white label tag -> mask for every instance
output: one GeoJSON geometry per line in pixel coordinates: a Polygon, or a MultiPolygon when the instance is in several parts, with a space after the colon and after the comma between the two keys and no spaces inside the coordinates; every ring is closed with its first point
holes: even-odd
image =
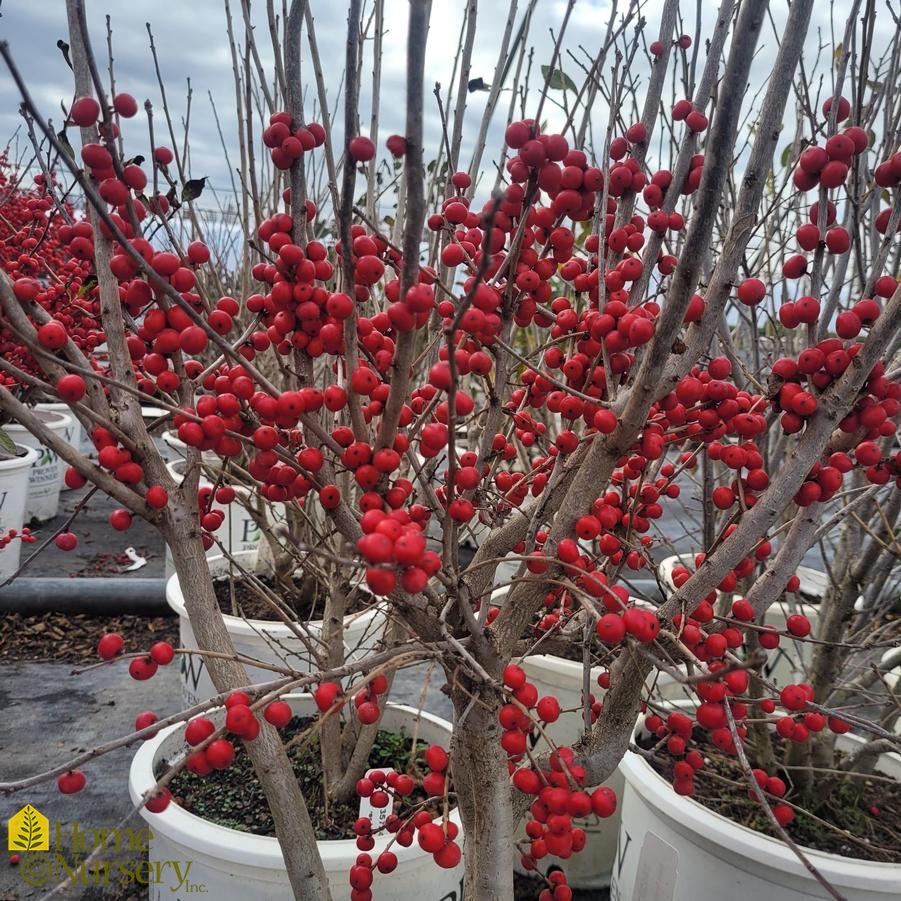
{"type": "MultiPolygon", "coordinates": [[[[393,811],[393,798],[389,793],[389,802],[385,807],[381,808],[374,807],[371,803],[371,799],[367,797],[360,797],[359,816],[369,818],[371,825],[372,832],[374,833],[383,828],[387,821],[388,817],[393,811]]],[[[395,771],[392,769],[387,769],[371,768],[365,772],[364,778],[368,778],[374,772],[381,772],[387,775],[395,771]]],[[[377,786],[376,790],[382,790],[384,786],[377,786]]]]}
{"type": "Polygon", "coordinates": [[[633,892],[633,901],[672,901],[675,894],[679,855],[677,850],[654,833],[649,831],[645,836],[640,854],[637,870],[636,880],[633,892]]]}

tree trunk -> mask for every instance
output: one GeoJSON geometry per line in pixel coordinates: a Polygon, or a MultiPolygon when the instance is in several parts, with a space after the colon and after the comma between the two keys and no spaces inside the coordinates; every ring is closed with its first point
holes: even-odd
{"type": "Polygon", "coordinates": [[[463,825],[465,878],[463,900],[468,901],[513,901],[513,865],[517,852],[514,842],[516,825],[513,814],[511,785],[507,765],[507,756],[500,744],[501,732],[498,715],[501,696],[493,691],[479,691],[479,686],[461,685],[459,672],[448,672],[448,683],[455,686],[452,695],[455,711],[451,752],[453,779],[463,825]]]}

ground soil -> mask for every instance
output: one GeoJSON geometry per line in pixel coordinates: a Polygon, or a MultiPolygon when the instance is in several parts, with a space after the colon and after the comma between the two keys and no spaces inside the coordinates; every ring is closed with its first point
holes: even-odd
{"type": "MultiPolygon", "coordinates": [[[[833,854],[878,862],[901,863],[901,783],[879,775],[878,770],[874,778],[862,777],[845,780],[829,793],[830,775],[824,772],[815,777],[814,797],[817,803],[816,809],[796,810],[795,820],[785,830],[798,845],[833,854]]],[[[771,836],[777,836],[759,802],[749,796],[748,783],[737,757],[727,755],[705,742],[703,734],[696,729],[694,745],[701,749],[707,763],[696,775],[694,800],[734,822],[771,836]]],[[[659,774],[671,781],[675,759],[664,750],[661,755],[648,761],[659,774]]],[[[790,788],[785,800],[802,807],[802,799],[792,797],[790,788]]],[[[791,786],[791,776],[784,771],[777,774],[791,786]]]]}
{"type": "Polygon", "coordinates": [[[133,651],[149,648],[155,642],[165,639],[177,647],[179,640],[178,619],[175,615],[151,618],[130,615],[114,616],[97,616],[86,614],[66,614],[50,612],[34,615],[7,613],[0,615],[0,663],[44,661],[58,663],[91,664],[99,661],[96,650],[99,637],[107,632],[119,632],[124,637],[126,650],[133,651]]]}

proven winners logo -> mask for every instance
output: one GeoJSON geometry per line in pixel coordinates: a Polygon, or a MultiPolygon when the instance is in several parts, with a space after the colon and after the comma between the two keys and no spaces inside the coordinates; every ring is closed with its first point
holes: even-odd
{"type": "Polygon", "coordinates": [[[68,880],[80,885],[137,884],[148,886],[166,881],[171,887],[173,877],[177,884],[170,891],[184,893],[206,893],[206,886],[189,881],[192,861],[148,861],[145,856],[153,837],[151,829],[99,829],[83,827],[78,820],[70,824],[57,821],[52,823],[29,803],[8,820],[8,847],[11,863],[18,863],[23,880],[30,885],[60,884],[68,880]]]}

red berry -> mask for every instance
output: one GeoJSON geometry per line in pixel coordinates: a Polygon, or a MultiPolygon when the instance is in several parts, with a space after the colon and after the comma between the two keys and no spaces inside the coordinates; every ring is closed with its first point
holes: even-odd
{"type": "Polygon", "coordinates": [[[199,717],[189,721],[185,728],[185,741],[190,745],[194,746],[198,745],[215,732],[216,728],[213,722],[204,717],[199,717]]]}
{"type": "Polygon", "coordinates": [[[376,152],[376,148],[374,143],[370,138],[363,136],[357,136],[349,142],[348,149],[350,156],[355,160],[359,162],[367,162],[373,159],[376,152]]]}
{"type": "Polygon", "coordinates": [[[272,725],[280,729],[288,725],[292,718],[293,714],[290,706],[287,702],[280,700],[276,700],[267,705],[264,712],[264,718],[272,725]]]}
{"type": "Polygon", "coordinates": [[[129,667],[129,673],[131,677],[137,681],[145,681],[153,677],[158,669],[158,664],[149,656],[147,657],[138,657],[131,660],[129,667]]]}
{"type": "Polygon", "coordinates": [[[223,739],[218,739],[210,744],[205,751],[208,762],[215,769],[227,769],[231,764],[234,758],[234,748],[230,741],[223,739]]]}
{"type": "Polygon", "coordinates": [[[791,614],[786,621],[787,630],[795,637],[805,637],[809,635],[811,631],[811,624],[806,616],[799,614],[791,614]]]}
{"type": "Polygon", "coordinates": [[[387,874],[392,872],[396,869],[398,862],[397,855],[390,851],[382,851],[376,861],[376,866],[380,873],[387,874]]]}
{"type": "Polygon", "coordinates": [[[255,726],[256,720],[252,710],[247,706],[243,704],[237,704],[227,709],[226,720],[226,727],[232,732],[239,736],[244,737],[255,730],[255,726]]]}
{"type": "Polygon", "coordinates": [[[61,550],[66,551],[70,551],[74,550],[78,543],[77,536],[71,532],[62,532],[56,536],[55,541],[56,546],[61,550]]]}
{"type": "Polygon", "coordinates": [[[154,644],[150,649],[150,656],[155,663],[161,665],[168,665],[174,659],[174,650],[169,642],[161,641],[154,644]]]}
{"type": "Polygon", "coordinates": [[[116,531],[125,531],[129,529],[132,523],[132,516],[130,512],[124,508],[120,508],[115,510],[111,513],[109,518],[110,524],[116,531]]]}
{"type": "Polygon", "coordinates": [[[145,803],[145,807],[149,812],[160,813],[167,808],[172,798],[171,792],[166,786],[155,791],[145,803]]]}
{"type": "Polygon", "coordinates": [[[145,498],[149,507],[155,509],[163,509],[168,503],[168,493],[166,489],[159,485],[153,485],[148,488],[145,498]]]}
{"type": "Polygon", "coordinates": [[[40,344],[45,348],[52,350],[56,350],[65,347],[68,337],[65,325],[57,320],[53,319],[40,326],[37,333],[37,337],[40,344]]]}
{"type": "Polygon", "coordinates": [[[116,113],[124,118],[132,118],[138,113],[138,106],[137,102],[133,96],[127,93],[120,93],[115,95],[113,102],[113,107],[116,113]]]}
{"type": "Polygon", "coordinates": [[[425,751],[425,756],[426,762],[430,769],[436,772],[445,772],[449,764],[449,756],[446,750],[442,747],[438,745],[432,745],[425,751]]]}
{"type": "MultiPolygon", "coordinates": [[[[135,723],[135,731],[140,731],[152,725],[158,721],[158,716],[152,711],[143,711],[136,716],[135,723]]],[[[153,737],[157,734],[155,732],[145,737],[148,739],[153,737]]]]}
{"type": "Polygon", "coordinates": [[[738,286],[737,293],[738,298],[744,305],[754,305],[763,300],[766,295],[766,287],[760,279],[754,278],[750,278],[745,280],[738,286]]]}
{"type": "Polygon", "coordinates": [[[503,682],[509,688],[515,690],[523,686],[526,681],[526,674],[522,668],[514,664],[508,664],[504,670],[503,675],[503,682]]]}
{"type": "Polygon", "coordinates": [[[112,660],[121,653],[124,647],[124,640],[121,634],[117,633],[107,633],[98,641],[98,655],[105,660],[112,660]]]}
{"type": "Polygon", "coordinates": [[[429,822],[421,826],[419,830],[418,841],[421,848],[426,851],[432,853],[438,852],[445,845],[445,836],[444,831],[438,824],[429,822]]]}
{"type": "Polygon", "coordinates": [[[57,393],[61,400],[67,403],[74,404],[81,400],[84,396],[86,392],[86,387],[83,377],[77,374],[71,373],[62,376],[58,381],[56,387],[57,393]]]}
{"type": "Polygon", "coordinates": [[[71,770],[59,776],[57,782],[60,792],[67,794],[71,794],[79,792],[85,787],[86,779],[84,773],[78,770],[71,770]]]}
{"type": "Polygon", "coordinates": [[[314,692],[314,698],[319,710],[325,712],[332,708],[341,689],[337,683],[327,682],[320,685],[314,692]]]}
{"type": "Polygon", "coordinates": [[[395,134],[390,136],[386,141],[386,146],[390,153],[396,158],[401,158],[407,153],[407,143],[404,137],[395,134]]]}
{"type": "Polygon", "coordinates": [[[96,99],[92,97],[86,96],[78,98],[74,101],[70,110],[69,119],[76,125],[80,127],[90,127],[95,125],[100,115],[101,110],[100,105],[96,99]]]}

